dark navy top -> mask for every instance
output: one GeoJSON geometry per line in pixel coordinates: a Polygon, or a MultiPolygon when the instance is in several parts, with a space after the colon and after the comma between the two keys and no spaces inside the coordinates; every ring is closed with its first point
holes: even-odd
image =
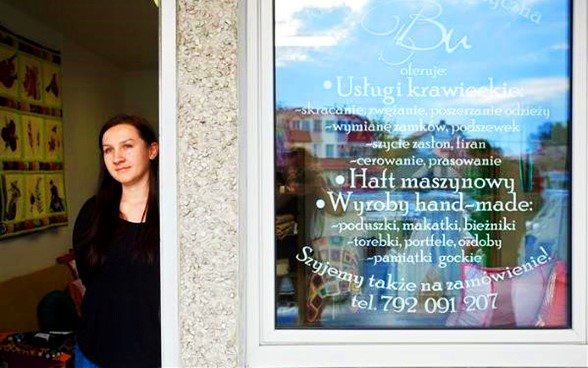
{"type": "Polygon", "coordinates": [[[132,259],[131,250],[136,243],[139,232],[146,224],[129,222],[121,219],[118,223],[112,243],[104,263],[98,270],[90,271],[86,259],[87,250],[80,246],[82,237],[94,220],[95,202],[93,198],[86,202],[80,211],[74,227],[73,238],[77,267],[81,278],[87,290],[83,300],[81,324],[77,334],[78,342],[81,350],[87,358],[102,367],[139,367],[144,368],[161,366],[160,286],[159,257],[152,264],[132,259]]]}

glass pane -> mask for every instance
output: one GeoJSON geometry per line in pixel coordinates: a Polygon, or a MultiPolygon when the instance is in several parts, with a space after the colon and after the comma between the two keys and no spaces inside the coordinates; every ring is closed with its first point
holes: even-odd
{"type": "Polygon", "coordinates": [[[275,0],[275,286],[276,328],[569,328],[571,319],[569,279],[570,254],[571,10],[569,1],[399,0],[275,0]]]}

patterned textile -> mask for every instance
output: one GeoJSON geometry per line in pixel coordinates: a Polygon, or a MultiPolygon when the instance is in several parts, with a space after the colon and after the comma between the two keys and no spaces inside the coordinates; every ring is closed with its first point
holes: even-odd
{"type": "Polygon", "coordinates": [[[276,237],[281,240],[282,239],[289,235],[293,235],[295,232],[296,224],[294,220],[294,215],[285,214],[287,215],[276,215],[276,237]]]}
{"type": "Polygon", "coordinates": [[[68,221],[65,194],[63,151],[61,62],[60,52],[48,49],[21,37],[0,26],[0,239],[57,226],[67,225],[68,221]]]}
{"type": "MultiPolygon", "coordinates": [[[[307,306],[308,309],[307,318],[309,322],[320,321],[321,314],[327,300],[336,302],[346,300],[354,294],[359,294],[361,290],[357,286],[354,282],[349,282],[326,274],[322,275],[315,273],[311,274],[307,306]]],[[[357,248],[347,244],[347,239],[340,236],[331,236],[327,237],[323,237],[313,241],[314,254],[318,254],[321,262],[325,262],[341,271],[354,275],[360,275],[359,261],[359,257],[357,253],[357,248]]]]}
{"type": "Polygon", "coordinates": [[[9,335],[0,341],[0,361],[3,360],[10,366],[21,367],[56,367],[66,367],[66,363],[71,359],[75,342],[75,338],[73,334],[56,335],[57,334],[29,332],[27,333],[17,333],[9,335]]]}

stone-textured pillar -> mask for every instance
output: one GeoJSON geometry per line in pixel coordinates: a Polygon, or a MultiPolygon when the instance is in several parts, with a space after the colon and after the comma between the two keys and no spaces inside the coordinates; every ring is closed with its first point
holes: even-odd
{"type": "Polygon", "coordinates": [[[238,123],[237,74],[238,66],[237,39],[238,17],[238,0],[177,0],[178,84],[179,109],[178,114],[179,213],[180,271],[180,318],[182,361],[184,367],[234,367],[238,365],[239,327],[238,273],[239,267],[238,228],[238,123]]]}

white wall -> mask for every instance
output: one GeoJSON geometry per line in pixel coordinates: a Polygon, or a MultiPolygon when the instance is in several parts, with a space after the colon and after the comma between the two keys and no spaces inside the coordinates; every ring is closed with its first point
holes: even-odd
{"type": "Polygon", "coordinates": [[[97,135],[101,126],[107,118],[123,110],[124,92],[123,74],[121,70],[79,47],[55,31],[8,5],[0,2],[0,24],[18,34],[51,48],[62,50],[62,63],[64,146],[66,190],[70,225],[12,239],[0,240],[0,281],[12,277],[28,273],[54,264],[57,256],[66,252],[71,246],[71,235],[76,216],[85,199],[91,196],[96,187],[98,171],[98,158],[97,135]]]}
{"type": "Polygon", "coordinates": [[[139,115],[144,117],[157,128],[159,115],[158,102],[158,70],[143,70],[137,71],[126,72],[123,79],[124,87],[124,102],[123,111],[127,113],[139,115]]]}

